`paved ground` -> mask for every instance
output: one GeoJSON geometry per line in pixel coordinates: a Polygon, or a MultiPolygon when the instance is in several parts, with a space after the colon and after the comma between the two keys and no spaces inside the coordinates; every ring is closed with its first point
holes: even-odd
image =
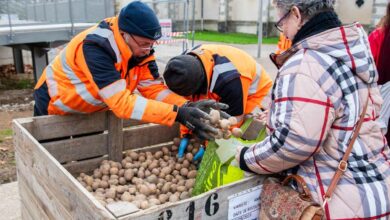
{"type": "MultiPolygon", "coordinates": [[[[0,220],[12,220],[21,219],[20,208],[20,199],[17,184],[17,182],[13,182],[6,184],[0,185],[0,220]]],[[[157,49],[157,59],[160,70],[162,72],[167,61],[173,56],[180,54],[182,51],[182,45],[159,45],[157,49]]],[[[261,58],[257,60],[266,70],[273,80],[276,76],[277,70],[269,59],[268,55],[275,50],[275,45],[262,45],[262,54],[261,58]]],[[[257,45],[233,45],[246,51],[254,57],[256,56],[257,52],[257,45]]],[[[197,44],[202,42],[196,42],[197,44]]]]}

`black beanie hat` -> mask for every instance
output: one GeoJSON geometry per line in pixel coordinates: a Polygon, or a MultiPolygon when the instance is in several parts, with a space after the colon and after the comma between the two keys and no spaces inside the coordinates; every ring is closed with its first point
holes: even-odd
{"type": "Polygon", "coordinates": [[[205,80],[205,75],[203,65],[199,59],[191,55],[182,55],[172,58],[168,63],[164,71],[163,76],[165,82],[169,89],[178,94],[182,96],[188,96],[196,94],[200,89],[205,80]]]}
{"type": "Polygon", "coordinates": [[[120,11],[118,24],[120,29],[128,33],[154,40],[158,40],[161,36],[161,27],[157,17],[153,10],[145,4],[139,1],[134,1],[127,5],[120,11]]]}

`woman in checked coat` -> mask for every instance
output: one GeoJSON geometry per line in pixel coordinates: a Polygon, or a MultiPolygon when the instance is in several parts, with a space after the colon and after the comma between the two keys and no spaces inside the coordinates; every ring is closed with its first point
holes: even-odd
{"type": "Polygon", "coordinates": [[[238,148],[237,158],[242,169],[262,174],[272,174],[284,171],[290,174],[297,174],[303,177],[309,188],[314,201],[321,204],[332,179],[344,154],[360,114],[368,97],[368,106],[360,132],[348,160],[347,168],[336,187],[331,199],[324,207],[325,219],[390,219],[390,151],[377,120],[380,111],[382,100],[376,83],[378,78],[366,34],[358,23],[343,26],[333,10],[334,0],[273,0],[280,19],[276,26],[294,43],[290,49],[279,55],[271,55],[272,59],[279,69],[272,92],[272,101],[267,122],[270,135],[263,141],[248,148],[238,148]]]}

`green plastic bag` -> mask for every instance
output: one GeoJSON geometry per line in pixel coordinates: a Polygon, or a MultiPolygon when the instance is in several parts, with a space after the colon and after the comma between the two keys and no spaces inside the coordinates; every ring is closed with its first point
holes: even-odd
{"type": "MultiPolygon", "coordinates": [[[[226,140],[222,139],[208,142],[206,150],[199,168],[192,194],[194,196],[198,195],[220,186],[240,180],[244,178],[244,171],[241,170],[235,159],[236,147],[240,145],[243,146],[250,146],[255,143],[262,141],[266,136],[266,131],[264,127],[255,140],[244,140],[240,138],[231,137],[230,139],[226,140]]],[[[252,121],[252,119],[249,119],[240,127],[244,132],[252,121]]]]}

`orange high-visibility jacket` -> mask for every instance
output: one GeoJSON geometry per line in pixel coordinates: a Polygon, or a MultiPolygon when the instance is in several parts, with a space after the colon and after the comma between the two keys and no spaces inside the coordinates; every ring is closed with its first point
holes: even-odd
{"type": "MultiPolygon", "coordinates": [[[[261,103],[263,99],[268,93],[272,85],[272,80],[263,68],[248,54],[240,49],[225,45],[208,45],[199,45],[187,53],[192,54],[198,57],[201,61],[207,76],[208,87],[207,94],[190,98],[194,101],[201,99],[212,99],[229,105],[229,109],[225,111],[238,119],[239,125],[243,122],[244,115],[252,113],[257,108],[261,108],[261,103]]],[[[188,133],[188,131],[183,125],[181,129],[182,134],[188,133]]]]}
{"type": "Polygon", "coordinates": [[[86,30],[74,37],[66,47],[45,69],[35,89],[39,89],[46,82],[50,99],[47,113],[61,115],[73,113],[89,113],[111,109],[117,117],[128,119],[134,119],[161,124],[170,125],[174,123],[177,113],[173,109],[173,104],[182,105],[186,100],[170,91],[164,84],[159,76],[154,56],[150,56],[140,62],[135,60],[128,46],[119,32],[118,21],[117,17],[106,19],[96,26],[86,30]],[[138,95],[133,92],[137,88],[142,95],[138,95]]]}

